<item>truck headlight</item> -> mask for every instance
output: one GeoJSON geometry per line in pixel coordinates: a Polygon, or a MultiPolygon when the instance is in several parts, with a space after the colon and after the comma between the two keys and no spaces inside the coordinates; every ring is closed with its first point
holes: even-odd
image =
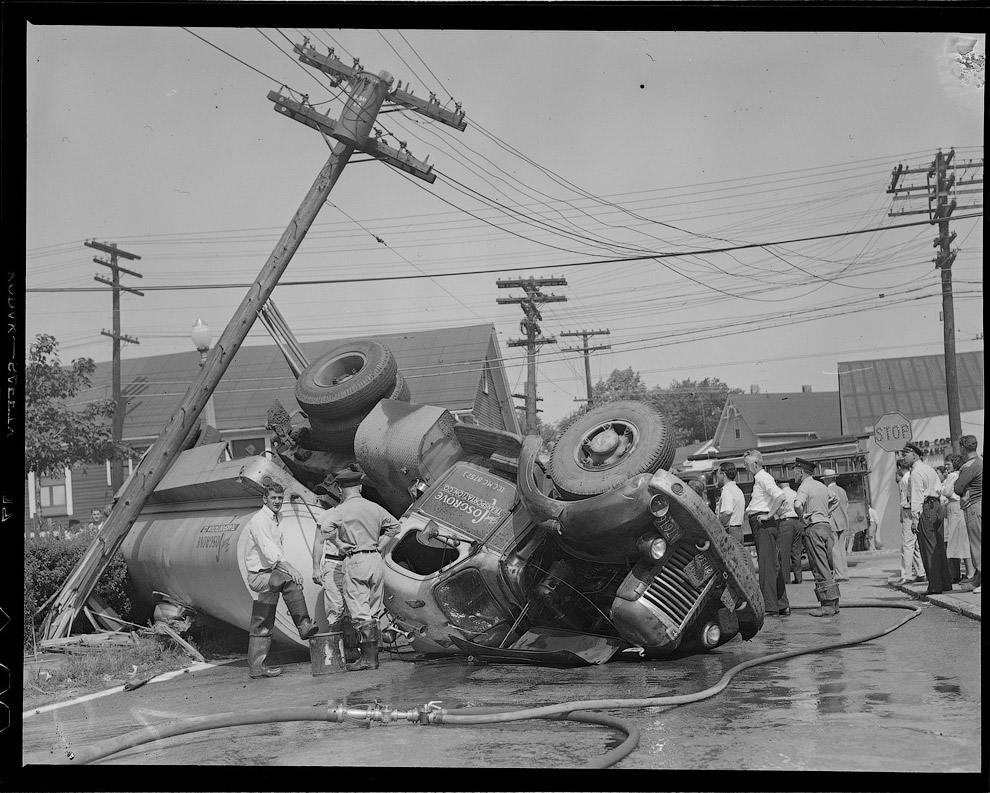
{"type": "Polygon", "coordinates": [[[667,551],[668,546],[667,542],[664,538],[652,534],[648,534],[641,538],[638,544],[638,551],[645,557],[654,560],[658,560],[662,558],[667,551]]]}
{"type": "Polygon", "coordinates": [[[703,627],[701,635],[701,640],[704,647],[710,649],[716,647],[721,637],[721,631],[717,623],[713,622],[708,622],[703,627]]]}
{"type": "Polygon", "coordinates": [[[649,509],[652,515],[658,518],[666,516],[669,510],[669,504],[665,496],[661,494],[655,494],[651,499],[649,509]]]}

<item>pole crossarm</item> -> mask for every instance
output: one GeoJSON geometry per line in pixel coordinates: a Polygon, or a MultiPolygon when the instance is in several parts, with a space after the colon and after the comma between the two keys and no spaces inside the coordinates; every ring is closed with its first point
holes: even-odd
{"type": "Polygon", "coordinates": [[[94,280],[105,284],[114,288],[114,290],[126,291],[140,296],[144,296],[144,292],[115,283],[111,280],[108,280],[98,275],[94,275],[94,280]]]}
{"type": "Polygon", "coordinates": [[[140,260],[141,256],[124,251],[118,248],[115,244],[101,243],[94,240],[88,240],[83,242],[85,246],[127,259],[132,260],[140,260]]]}
{"type": "Polygon", "coordinates": [[[107,267],[112,269],[116,267],[116,270],[139,278],[143,278],[143,274],[128,269],[123,267],[118,264],[94,257],[93,262],[107,267]]]}
{"type": "Polygon", "coordinates": [[[123,334],[117,334],[101,329],[101,335],[134,344],[140,344],[139,340],[130,336],[123,334]]]}
{"type": "MultiPolygon", "coordinates": [[[[429,183],[435,183],[436,176],[431,165],[414,157],[404,149],[396,149],[377,139],[369,139],[357,149],[429,183]]],[[[275,91],[270,91],[267,98],[274,103],[276,111],[284,115],[334,138],[339,138],[338,122],[309,106],[285,96],[275,91]]]]}

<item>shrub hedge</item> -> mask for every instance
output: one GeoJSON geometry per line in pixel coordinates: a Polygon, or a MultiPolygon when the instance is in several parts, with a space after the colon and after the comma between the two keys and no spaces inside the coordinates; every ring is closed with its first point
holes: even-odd
{"type": "MultiPolygon", "coordinates": [[[[47,612],[34,616],[39,607],[59,589],[96,536],[95,530],[83,531],[68,540],[49,537],[29,540],[25,545],[24,564],[24,647],[33,648],[32,622],[36,636],[47,612]]],[[[140,618],[146,616],[143,612],[139,614],[132,605],[133,589],[122,553],[116,552],[93,590],[123,619],[140,624],[140,618]]],[[[72,624],[72,633],[92,633],[93,629],[86,616],[81,614],[72,624]]]]}

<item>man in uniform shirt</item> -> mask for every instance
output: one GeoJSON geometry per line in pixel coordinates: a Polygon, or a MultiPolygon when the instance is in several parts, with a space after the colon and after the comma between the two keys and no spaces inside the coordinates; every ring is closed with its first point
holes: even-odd
{"type": "Polygon", "coordinates": [[[982,510],[982,457],[977,453],[978,441],[975,435],[965,435],[960,438],[959,444],[961,450],[967,458],[960,469],[960,473],[953,486],[954,492],[961,497],[960,505],[963,510],[970,543],[971,558],[976,571],[970,584],[974,587],[972,591],[979,594],[981,590],[982,567],[981,562],[982,510]]]}
{"type": "Polygon", "coordinates": [[[944,528],[944,510],[941,504],[941,481],[935,469],[922,461],[923,451],[915,444],[908,442],[900,453],[910,468],[910,481],[912,529],[918,538],[922,560],[928,580],[927,594],[937,594],[952,590],[951,573],[945,551],[944,528]]]}
{"type": "Polygon", "coordinates": [[[284,499],[284,487],[277,483],[268,483],[266,487],[262,508],[250,518],[244,529],[248,537],[246,552],[247,583],[250,589],[259,594],[253,605],[249,631],[248,652],[249,677],[253,679],[278,676],[282,668],[268,668],[265,663],[271,644],[278,600],[281,595],[302,639],[306,640],[318,632],[319,626],[310,619],[302,588],[303,576],[286,560],[283,550],[279,515],[284,499]]]}
{"type": "Polygon", "coordinates": [[[830,514],[838,498],[822,483],[814,479],[815,463],[796,457],[795,478],[799,486],[794,503],[795,512],[805,523],[804,541],[809,560],[809,565],[815,580],[815,592],[821,607],[809,612],[811,616],[822,617],[838,615],[839,609],[839,585],[834,579],[832,546],[835,541],[830,518],[830,514]]]}
{"type": "Polygon", "coordinates": [[[849,531],[848,504],[848,497],[845,490],[836,482],[836,471],[832,469],[826,469],[823,473],[823,480],[828,488],[838,499],[837,506],[832,510],[831,517],[832,529],[836,536],[833,546],[833,567],[837,581],[844,581],[848,580],[846,553],[846,542],[849,531]]]}
{"type": "Polygon", "coordinates": [[[745,496],[735,482],[737,472],[733,463],[723,462],[716,471],[717,483],[721,489],[717,507],[718,518],[722,526],[726,528],[727,533],[742,545],[744,538],[743,524],[745,509],[745,496]]]}
{"type": "Polygon", "coordinates": [[[400,526],[399,522],[382,507],[362,497],[361,492],[365,474],[354,465],[335,474],[335,478],[344,499],[339,505],[327,511],[319,523],[326,538],[336,545],[343,557],[343,593],[346,606],[358,632],[361,655],[357,661],[345,665],[348,672],[379,668],[378,645],[379,639],[378,618],[384,610],[384,563],[378,546],[381,535],[395,536],[400,526]]]}
{"type": "Polygon", "coordinates": [[[749,449],[743,457],[747,469],[755,477],[749,505],[746,510],[757,551],[757,560],[760,585],[765,603],[766,615],[771,616],[789,616],[790,610],[780,560],[780,553],[776,512],[784,500],[784,495],[772,476],[763,468],[761,452],[749,449]]]}
{"type": "MultiPolygon", "coordinates": [[[[323,589],[325,611],[330,632],[343,634],[345,659],[350,663],[358,659],[358,641],[343,598],[343,557],[335,544],[326,539],[322,531],[316,530],[312,550],[312,559],[313,565],[312,580],[323,589]]],[[[327,495],[320,495],[318,500],[323,510],[316,519],[319,526],[322,522],[323,515],[334,505],[327,495]]]]}
{"type": "Polygon", "coordinates": [[[790,486],[790,481],[786,480],[778,480],[778,484],[784,494],[784,500],[779,509],[777,515],[779,523],[779,541],[782,572],[785,582],[802,583],[803,578],[801,556],[803,545],[803,537],[804,529],[803,522],[798,518],[793,506],[797,494],[790,486]]]}

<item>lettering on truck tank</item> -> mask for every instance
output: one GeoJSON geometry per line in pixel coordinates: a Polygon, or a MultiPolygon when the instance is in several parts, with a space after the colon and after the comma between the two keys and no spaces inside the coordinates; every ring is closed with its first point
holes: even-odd
{"type": "Polygon", "coordinates": [[[200,532],[201,536],[197,538],[196,548],[211,549],[216,549],[216,563],[220,562],[221,556],[229,552],[232,533],[238,528],[239,524],[235,523],[212,524],[201,527],[200,532]]]}

